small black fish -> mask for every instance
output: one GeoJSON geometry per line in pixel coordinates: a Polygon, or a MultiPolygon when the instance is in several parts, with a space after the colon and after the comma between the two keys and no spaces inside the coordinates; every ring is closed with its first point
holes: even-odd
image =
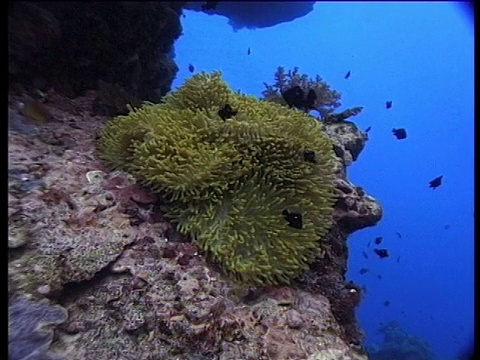
{"type": "Polygon", "coordinates": [[[287,211],[286,209],[282,211],[282,215],[283,214],[285,219],[289,222],[289,226],[290,226],[297,229],[302,229],[303,225],[302,216],[300,213],[292,212],[287,211]]]}
{"type": "Polygon", "coordinates": [[[396,231],[396,235],[401,239],[402,237],[401,233],[397,232],[396,231]]]}
{"type": "Polygon", "coordinates": [[[440,176],[436,178],[429,182],[429,187],[435,189],[441,185],[442,184],[442,180],[443,176],[440,176]]]}
{"type": "Polygon", "coordinates": [[[206,10],[212,10],[216,9],[218,1],[206,1],[201,7],[201,9],[205,11],[206,10]]]}
{"type": "Polygon", "coordinates": [[[195,69],[193,65],[191,64],[189,64],[188,69],[191,73],[193,73],[195,69]]]}
{"type": "Polygon", "coordinates": [[[400,139],[405,139],[407,136],[406,130],[404,128],[396,129],[394,128],[392,131],[393,134],[397,139],[402,140],[400,139]]]}
{"type": "Polygon", "coordinates": [[[382,241],[384,239],[381,237],[376,237],[375,240],[375,244],[379,245],[382,241]]]}
{"type": "Polygon", "coordinates": [[[251,48],[249,47],[247,51],[247,55],[250,55],[251,53],[251,48]]]}
{"type": "Polygon", "coordinates": [[[308,92],[306,100],[304,104],[307,109],[308,110],[313,109],[313,106],[315,102],[317,99],[317,93],[312,89],[311,88],[308,92]]]}
{"type": "Polygon", "coordinates": [[[348,71],[345,76],[344,78],[347,79],[350,77],[351,73],[351,71],[348,71]]]}
{"type": "Polygon", "coordinates": [[[368,133],[371,129],[373,127],[370,126],[366,128],[365,132],[368,133]]]}
{"type": "Polygon", "coordinates": [[[400,262],[400,258],[402,257],[398,256],[396,262],[399,263],[400,262]]]}
{"type": "Polygon", "coordinates": [[[386,101],[386,109],[390,109],[392,106],[392,101],[386,101]]]}
{"type": "Polygon", "coordinates": [[[297,85],[281,93],[282,96],[290,108],[294,107],[298,108],[302,107],[305,94],[301,87],[297,85]]]}
{"type": "Polygon", "coordinates": [[[378,274],[380,275],[377,275],[377,278],[381,280],[382,279],[382,275],[378,274]]]}
{"type": "Polygon", "coordinates": [[[374,251],[379,257],[383,259],[384,258],[389,256],[388,251],[387,249],[374,249],[374,251]]]}
{"type": "Polygon", "coordinates": [[[444,226],[444,229],[447,230],[450,228],[450,224],[449,226],[448,224],[444,226]]]}
{"type": "Polygon", "coordinates": [[[367,245],[367,248],[369,248],[371,244],[371,241],[369,241],[367,245]]]}
{"type": "Polygon", "coordinates": [[[359,275],[360,274],[362,275],[367,273],[368,271],[369,273],[369,269],[365,268],[361,268],[359,271],[359,275]]]}
{"type": "Polygon", "coordinates": [[[368,259],[368,256],[366,252],[364,251],[362,251],[362,254],[364,258],[368,259]]]}
{"type": "Polygon", "coordinates": [[[218,111],[218,115],[225,121],[225,120],[230,118],[236,115],[238,111],[233,110],[229,104],[226,104],[223,108],[218,111]]]}
{"type": "Polygon", "coordinates": [[[387,307],[390,305],[390,301],[386,300],[384,303],[384,306],[387,307]]]}
{"type": "Polygon", "coordinates": [[[306,96],[304,91],[301,87],[297,85],[281,93],[283,97],[287,104],[290,108],[294,107],[298,109],[303,110],[307,112],[310,110],[317,110],[314,106],[315,102],[317,99],[317,95],[314,89],[309,89],[309,90],[306,96]]]}
{"type": "Polygon", "coordinates": [[[315,152],[313,151],[308,151],[308,150],[304,152],[304,160],[308,162],[315,163],[316,163],[315,154],[315,152]]]}

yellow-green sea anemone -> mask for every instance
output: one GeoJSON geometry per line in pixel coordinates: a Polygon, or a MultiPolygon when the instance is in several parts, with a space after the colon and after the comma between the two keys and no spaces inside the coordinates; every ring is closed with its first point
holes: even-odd
{"type": "Polygon", "coordinates": [[[169,200],[165,210],[182,233],[189,234],[207,253],[210,259],[220,264],[226,273],[241,282],[253,284],[269,284],[286,283],[308,268],[331,225],[334,200],[332,144],[324,133],[321,123],[308,115],[284,106],[235,93],[222,78],[219,72],[197,74],[186,82],[181,88],[168,94],[162,104],[146,104],[124,116],[116,117],[106,127],[98,144],[102,158],[113,167],[132,173],[135,177],[169,200]],[[228,118],[223,119],[219,113],[227,104],[234,110],[228,118]],[[293,224],[286,214],[295,214],[301,224],[293,224]]]}

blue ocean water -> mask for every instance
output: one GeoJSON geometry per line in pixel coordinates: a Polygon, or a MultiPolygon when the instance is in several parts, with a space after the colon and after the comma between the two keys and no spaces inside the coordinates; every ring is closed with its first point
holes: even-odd
{"type": "Polygon", "coordinates": [[[298,65],[301,73],[314,77],[318,74],[336,90],[342,93],[342,106],[339,111],[356,106],[364,106],[363,112],[352,120],[361,128],[372,127],[366,147],[356,163],[348,168],[348,177],[381,202],[384,208],[384,217],[377,226],[356,232],[349,239],[349,265],[348,278],[366,287],[367,292],[358,312],[358,319],[366,334],[366,345],[382,344],[382,334],[378,332],[379,326],[396,319],[407,333],[427,341],[438,359],[455,359],[473,343],[474,313],[474,72],[473,21],[457,3],[435,2],[387,2],[371,3],[324,2],[315,4],[314,10],[304,17],[268,28],[233,31],[226,18],[187,10],[182,20],[183,35],[175,44],[175,60],[180,69],[172,88],[178,87],[190,76],[189,65],[193,64],[194,72],[220,70],[233,88],[252,95],[260,96],[265,83],[274,83],[273,75],[278,65],[290,69],[298,65]],[[362,254],[369,242],[380,236],[391,257],[381,259],[371,254],[367,260],[362,254]],[[397,140],[392,134],[392,128],[406,128],[408,139],[397,140]],[[429,181],[443,174],[443,184],[435,190],[428,187],[429,181]],[[384,103],[392,100],[392,108],[387,110],[384,103]],[[359,274],[360,268],[369,268],[369,273],[359,274]],[[343,78],[348,70],[352,73],[348,79],[343,78]]]}

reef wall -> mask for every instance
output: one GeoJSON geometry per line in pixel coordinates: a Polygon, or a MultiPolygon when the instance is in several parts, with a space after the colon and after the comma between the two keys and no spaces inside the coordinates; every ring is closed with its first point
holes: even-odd
{"type": "Polygon", "coordinates": [[[9,83],[20,82],[43,91],[53,88],[71,97],[77,96],[86,90],[99,89],[100,81],[118,89],[118,93],[127,94],[129,102],[143,100],[157,101],[168,92],[178,69],[170,55],[174,42],[181,34],[180,15],[184,2],[9,2],[8,25],[9,83]]]}
{"type": "Polygon", "coordinates": [[[346,169],[360,154],[369,137],[348,121],[325,124],[325,131],[335,145],[335,181],[338,197],[333,216],[336,223],[328,235],[330,247],[325,256],[314,261],[311,268],[289,286],[244,287],[223,276],[219,268],[208,262],[199,247],[173,229],[159,209],[157,196],[141,186],[126,172],[109,170],[99,159],[96,147],[99,135],[112,114],[126,111],[114,103],[105,109],[106,100],[124,94],[122,105],[138,98],[157,100],[169,90],[175,71],[175,65],[165,72],[161,64],[179,32],[179,7],[166,3],[96,3],[91,8],[77,3],[12,3],[9,24],[9,133],[9,236],[8,243],[10,355],[15,359],[48,357],[58,359],[204,359],[362,359],[362,335],[355,318],[355,309],[361,300],[361,288],[345,280],[348,253],[347,238],[350,233],[378,222],[383,214],[379,202],[346,179],[346,169]],[[170,22],[176,30],[168,36],[159,29],[166,46],[159,51],[157,45],[138,43],[124,31],[120,40],[101,27],[100,17],[118,21],[120,15],[137,11],[141,19],[148,13],[159,28],[170,22]],[[54,336],[50,330],[30,337],[29,354],[23,353],[17,346],[23,334],[34,334],[30,323],[56,325],[54,336]],[[125,50],[137,70],[130,70],[122,55],[128,40],[138,44],[125,50]],[[55,69],[54,54],[59,58],[62,47],[70,51],[55,69]],[[87,59],[104,59],[108,59],[109,68],[87,59]],[[78,31],[88,42],[66,35],[78,31]],[[81,28],[78,18],[88,19],[89,26],[81,28]],[[93,40],[97,41],[90,50],[86,44],[93,40]],[[47,302],[63,306],[65,311],[47,302]]]}

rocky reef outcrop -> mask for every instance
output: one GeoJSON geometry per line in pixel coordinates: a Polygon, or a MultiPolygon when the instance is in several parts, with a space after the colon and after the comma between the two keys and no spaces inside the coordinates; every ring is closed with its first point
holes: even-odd
{"type": "Polygon", "coordinates": [[[71,97],[77,96],[86,90],[101,89],[97,106],[107,113],[113,114],[124,111],[125,103],[134,103],[144,100],[157,101],[168,92],[178,69],[170,55],[174,42],[181,34],[180,14],[184,3],[180,2],[27,2],[10,2],[8,18],[8,39],[9,73],[10,83],[20,82],[43,91],[53,88],[71,97]]]}
{"type": "MultiPolygon", "coordinates": [[[[360,352],[362,336],[355,319],[355,308],[361,300],[361,288],[345,281],[347,250],[346,240],[348,233],[367,225],[372,226],[381,217],[381,212],[369,212],[369,223],[359,217],[358,223],[352,216],[348,230],[339,225],[334,227],[329,234],[331,247],[324,257],[315,261],[309,270],[290,286],[256,288],[238,285],[225,278],[215,266],[207,263],[199,247],[176,232],[163,217],[156,204],[156,197],[136,183],[130,175],[119,171],[110,171],[99,161],[95,148],[97,134],[104,126],[107,118],[94,113],[95,91],[72,100],[51,90],[44,106],[52,122],[40,125],[29,123],[30,127],[16,126],[9,133],[9,297],[13,299],[26,294],[36,301],[47,298],[68,310],[68,320],[57,327],[54,348],[69,359],[110,358],[113,352],[119,358],[169,359],[175,355],[180,359],[275,359],[330,358],[340,355],[347,359],[361,358],[360,352]]],[[[342,205],[359,208],[366,195],[362,194],[342,205]]],[[[10,115],[12,124],[30,121],[12,109],[10,115]]],[[[366,136],[351,126],[344,129],[365,142],[366,136]]],[[[339,182],[345,172],[346,156],[339,159],[339,182]]],[[[26,101],[25,96],[11,94],[11,103],[26,101]]],[[[354,185],[343,179],[343,186],[355,189],[354,185]]]]}
{"type": "Polygon", "coordinates": [[[9,186],[8,291],[10,304],[9,327],[15,331],[10,338],[10,356],[16,359],[37,358],[98,359],[264,359],[365,359],[362,349],[362,334],[355,319],[355,309],[362,299],[362,289],[345,280],[348,253],[347,238],[350,233],[376,223],[383,215],[377,201],[347,179],[346,167],[357,159],[368,137],[352,123],[343,121],[325,124],[325,131],[335,145],[335,185],[338,197],[333,216],[335,223],[327,236],[329,248],[311,264],[310,269],[288,286],[247,286],[238,284],[225,277],[217,266],[206,261],[203,251],[171,226],[160,209],[159,199],[127,173],[108,169],[99,159],[95,144],[110,115],[126,112],[125,104],[147,99],[156,101],[169,90],[176,68],[167,55],[179,31],[180,5],[169,3],[10,3],[9,24],[9,74],[12,81],[9,94],[9,153],[8,176],[9,186]],[[23,334],[32,334],[27,353],[23,351],[23,334]],[[38,331],[36,325],[55,327],[55,331],[38,331]]]}
{"type": "Polygon", "coordinates": [[[295,20],[308,14],[313,8],[315,1],[284,2],[276,1],[272,2],[266,1],[245,2],[247,1],[214,1],[210,2],[188,2],[185,8],[197,11],[203,11],[208,14],[226,16],[229,20],[229,24],[236,30],[244,28],[261,28],[274,26],[278,24],[295,20]]]}

